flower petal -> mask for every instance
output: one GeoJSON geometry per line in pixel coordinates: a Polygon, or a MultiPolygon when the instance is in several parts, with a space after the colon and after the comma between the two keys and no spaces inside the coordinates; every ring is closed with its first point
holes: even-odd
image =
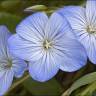
{"type": "Polygon", "coordinates": [[[89,24],[94,24],[96,27],[96,0],[87,0],[86,7],[86,14],[87,20],[89,24]]]}
{"type": "Polygon", "coordinates": [[[68,6],[70,7],[65,7],[60,10],[56,11],[60,13],[58,14],[60,14],[64,17],[65,16],[69,22],[76,35],[78,38],[78,39],[82,36],[88,35],[85,33],[87,33],[86,29],[87,27],[87,23],[86,19],[85,10],[83,7],[75,6],[68,6]]]}
{"type": "Polygon", "coordinates": [[[86,17],[85,13],[85,9],[83,7],[75,6],[67,6],[69,7],[65,7],[60,10],[58,10],[58,13],[62,15],[64,17],[65,16],[70,23],[72,28],[73,29],[77,31],[77,30],[81,30],[80,31],[85,29],[86,25],[86,20],[85,15],[86,17]]]}
{"type": "Polygon", "coordinates": [[[3,25],[1,26],[0,27],[0,58],[6,58],[7,56],[6,52],[7,50],[7,42],[8,38],[12,35],[11,34],[7,28],[7,27],[3,25]]]}
{"type": "Polygon", "coordinates": [[[91,35],[86,36],[82,41],[82,43],[86,49],[88,56],[91,62],[94,62],[92,63],[96,64],[96,35],[91,34],[91,35]]]}
{"type": "Polygon", "coordinates": [[[33,42],[38,42],[42,40],[44,36],[45,32],[44,34],[44,29],[48,20],[48,18],[46,14],[44,13],[39,13],[41,12],[33,14],[25,19],[17,26],[16,30],[17,34],[18,34],[25,39],[26,39],[33,42]]]}
{"type": "Polygon", "coordinates": [[[57,13],[53,13],[49,19],[48,23],[47,24],[45,29],[45,35],[46,35],[46,38],[49,38],[49,40],[52,40],[55,41],[57,38],[60,38],[60,36],[64,35],[65,34],[68,35],[72,37],[73,36],[74,37],[74,34],[71,32],[69,30],[73,31],[71,29],[71,27],[70,26],[69,23],[67,21],[66,18],[64,18],[57,13]],[[65,31],[65,30],[67,30],[65,31]],[[67,32],[67,34],[66,33],[67,32]],[[68,33],[69,32],[69,34],[68,33]],[[63,30],[63,31],[62,30],[63,30]],[[63,32],[64,31],[64,32],[63,32]],[[68,31],[68,32],[67,31],[68,31]],[[60,35],[59,35],[60,34],[60,35]]]}
{"type": "MultiPolygon", "coordinates": [[[[28,69],[27,67],[27,63],[23,60],[19,58],[18,58],[11,53],[9,48],[8,47],[7,54],[8,58],[13,62],[11,62],[12,64],[11,68],[14,72],[15,77],[19,77],[18,78],[22,76],[24,72],[28,69]]],[[[4,65],[3,61],[4,63],[5,61],[5,64],[8,64],[8,60],[4,59],[6,60],[4,61],[2,59],[0,64],[4,65]]]]}
{"type": "Polygon", "coordinates": [[[14,72],[15,77],[19,77],[18,78],[22,76],[27,69],[27,63],[24,61],[20,59],[13,56],[12,60],[13,58],[12,64],[13,62],[12,69],[14,72]]]}
{"type": "Polygon", "coordinates": [[[64,60],[63,58],[60,68],[60,69],[64,71],[71,72],[79,70],[81,68],[86,65],[87,59],[87,57],[85,49],[83,47],[77,40],[66,37],[65,37],[63,41],[63,37],[60,41],[62,41],[57,45],[60,47],[55,48],[59,50],[57,50],[59,55],[60,53],[62,58],[63,56],[64,60]]]}
{"type": "Polygon", "coordinates": [[[4,74],[6,72],[4,70],[0,70],[0,77],[1,79],[4,74]]]}
{"type": "MultiPolygon", "coordinates": [[[[11,85],[13,80],[14,72],[11,70],[6,70],[3,74],[1,78],[0,76],[0,96],[4,95],[7,90],[8,92],[8,90],[11,85]]],[[[0,74],[1,74],[1,73],[0,72],[0,74]]]]}
{"type": "Polygon", "coordinates": [[[16,34],[16,35],[11,36],[8,41],[9,46],[10,50],[10,52],[11,52],[18,57],[27,61],[36,60],[37,60],[42,57],[42,52],[41,48],[42,48],[39,41],[39,43],[34,43],[31,41],[29,41],[21,37],[16,34]]]}
{"type": "Polygon", "coordinates": [[[29,72],[33,79],[41,82],[44,82],[50,79],[54,76],[55,76],[59,69],[58,64],[60,63],[56,61],[59,59],[57,58],[55,58],[54,55],[51,54],[51,51],[50,53],[44,54],[44,56],[42,58],[35,62],[30,62],[29,65],[29,72]]]}

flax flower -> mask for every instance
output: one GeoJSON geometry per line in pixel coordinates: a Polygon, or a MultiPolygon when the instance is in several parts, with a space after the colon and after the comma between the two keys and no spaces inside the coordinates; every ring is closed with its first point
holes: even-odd
{"type": "Polygon", "coordinates": [[[23,20],[17,27],[16,30],[17,34],[13,35],[8,41],[9,41],[9,45],[12,53],[21,58],[25,60],[30,61],[29,64],[29,72],[33,79],[43,82],[48,80],[54,76],[58,71],[59,69],[70,72],[78,70],[86,64],[86,57],[87,57],[84,49],[80,43],[76,40],[75,36],[72,31],[67,21],[60,16],[59,14],[55,13],[53,13],[48,19],[48,16],[44,13],[39,12],[32,15],[23,20]]]}
{"type": "Polygon", "coordinates": [[[78,6],[71,6],[65,7],[59,10],[58,9],[58,13],[60,13],[64,18],[66,17],[69,22],[70,22],[71,26],[75,33],[79,41],[82,43],[86,50],[88,56],[91,62],[94,62],[92,63],[96,64],[96,0],[87,0],[86,7],[86,8],[78,6]]]}
{"type": "Polygon", "coordinates": [[[4,94],[8,89],[11,85],[13,80],[14,75],[16,77],[21,77],[23,75],[24,71],[26,68],[27,67],[25,62],[23,60],[19,59],[10,53],[10,50],[9,50],[7,41],[8,39],[11,35],[12,34],[8,31],[7,27],[3,26],[0,26],[0,96],[4,94]]]}

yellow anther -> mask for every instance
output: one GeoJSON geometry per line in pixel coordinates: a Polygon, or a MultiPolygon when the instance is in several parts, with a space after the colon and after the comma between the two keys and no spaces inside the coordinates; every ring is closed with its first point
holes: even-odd
{"type": "Polygon", "coordinates": [[[96,33],[96,28],[94,28],[91,26],[87,26],[87,32],[92,33],[96,33]]]}
{"type": "Polygon", "coordinates": [[[48,49],[52,47],[51,44],[52,43],[47,40],[45,40],[43,45],[45,49],[48,49]]]}
{"type": "Polygon", "coordinates": [[[8,61],[7,65],[3,66],[7,69],[8,68],[10,68],[12,67],[12,60],[8,59],[8,61]]]}

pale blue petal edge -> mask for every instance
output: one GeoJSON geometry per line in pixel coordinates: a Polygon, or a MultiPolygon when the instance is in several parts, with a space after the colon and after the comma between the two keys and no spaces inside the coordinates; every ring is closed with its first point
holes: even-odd
{"type": "Polygon", "coordinates": [[[14,72],[11,70],[5,70],[5,71],[2,77],[0,77],[0,96],[4,95],[8,90],[9,89],[11,85],[13,80],[14,72]]]}
{"type": "Polygon", "coordinates": [[[37,60],[42,57],[41,47],[38,46],[40,46],[40,42],[37,44],[34,43],[25,39],[20,37],[20,36],[17,35],[19,34],[14,34],[16,35],[11,36],[8,41],[9,48],[11,53],[15,55],[15,56],[20,58],[26,60],[26,61],[37,60]]]}
{"type": "Polygon", "coordinates": [[[44,29],[48,20],[48,18],[46,14],[42,12],[39,12],[35,13],[27,17],[23,20],[22,20],[20,24],[18,24],[17,28],[16,26],[16,31],[18,35],[19,35],[25,39],[26,39],[33,42],[37,42],[43,39],[43,38],[45,34],[44,29]]]}

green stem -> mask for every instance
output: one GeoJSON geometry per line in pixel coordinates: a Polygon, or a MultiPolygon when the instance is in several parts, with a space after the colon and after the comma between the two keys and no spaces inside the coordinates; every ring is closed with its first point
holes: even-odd
{"type": "Polygon", "coordinates": [[[68,89],[60,96],[69,96],[69,89],[68,89]]]}
{"type": "Polygon", "coordinates": [[[20,80],[14,83],[9,90],[5,95],[5,96],[11,91],[23,82],[31,76],[29,74],[27,75],[20,80]]]}

